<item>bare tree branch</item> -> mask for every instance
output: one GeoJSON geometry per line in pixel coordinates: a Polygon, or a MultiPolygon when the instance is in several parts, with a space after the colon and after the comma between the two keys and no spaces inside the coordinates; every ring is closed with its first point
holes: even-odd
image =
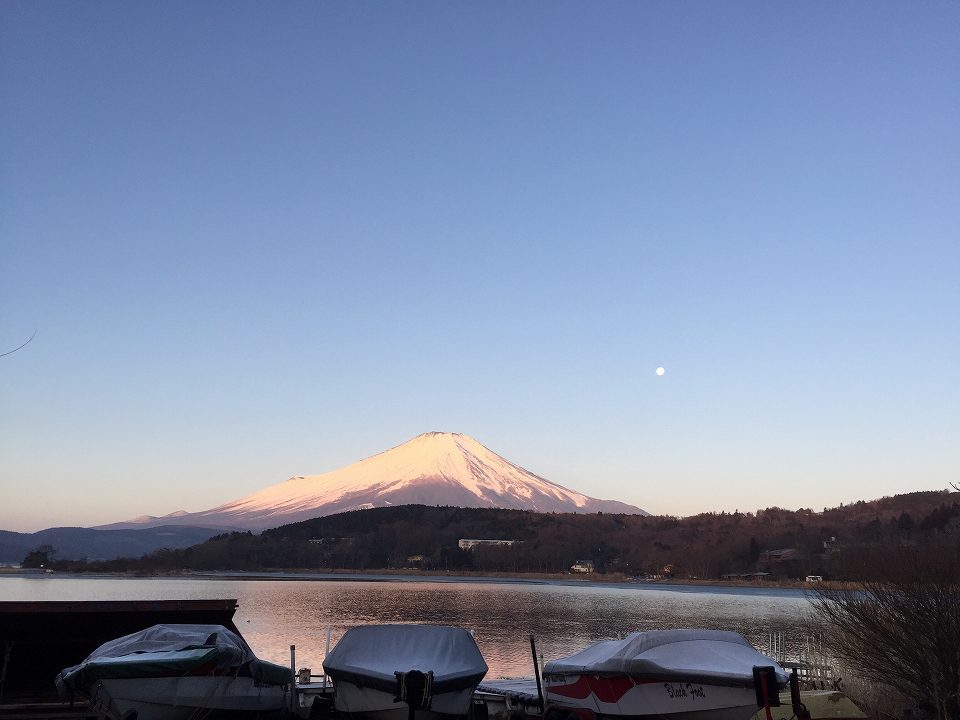
{"type": "Polygon", "coordinates": [[[20,350],[30,343],[36,336],[38,331],[36,328],[30,338],[20,345],[12,350],[2,353],[0,353],[0,357],[4,357],[8,355],[12,354],[20,350]]]}
{"type": "Polygon", "coordinates": [[[907,701],[938,720],[960,720],[960,556],[955,548],[944,547],[940,553],[921,553],[905,548],[897,554],[886,548],[883,580],[837,586],[817,585],[812,600],[816,615],[830,626],[829,644],[836,657],[870,681],[893,688],[907,701]]]}

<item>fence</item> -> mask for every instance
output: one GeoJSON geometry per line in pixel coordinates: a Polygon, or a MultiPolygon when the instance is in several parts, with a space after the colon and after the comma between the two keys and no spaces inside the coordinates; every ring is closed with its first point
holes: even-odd
{"type": "Polygon", "coordinates": [[[784,630],[769,631],[766,654],[788,670],[795,669],[801,682],[808,687],[821,688],[836,688],[840,680],[839,676],[823,648],[823,639],[821,634],[804,636],[799,646],[796,660],[787,660],[784,630]]]}

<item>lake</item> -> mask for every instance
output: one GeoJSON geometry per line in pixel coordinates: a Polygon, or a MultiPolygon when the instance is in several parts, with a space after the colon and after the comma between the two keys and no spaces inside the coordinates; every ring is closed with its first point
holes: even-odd
{"type": "Polygon", "coordinates": [[[349,580],[170,578],[97,578],[0,575],[0,600],[111,600],[236,598],[240,605],[234,620],[258,656],[288,666],[290,659],[289,645],[297,645],[297,665],[310,667],[319,675],[329,627],[333,644],[351,626],[376,623],[430,623],[462,626],[472,631],[490,669],[488,678],[532,676],[528,634],[535,635],[540,655],[547,660],[570,654],[597,640],[617,638],[635,630],[692,627],[739,631],[763,652],[771,629],[785,631],[787,659],[795,658],[805,635],[810,604],[801,590],[651,585],[607,585],[571,582],[426,581],[422,578],[357,578],[349,580]]]}

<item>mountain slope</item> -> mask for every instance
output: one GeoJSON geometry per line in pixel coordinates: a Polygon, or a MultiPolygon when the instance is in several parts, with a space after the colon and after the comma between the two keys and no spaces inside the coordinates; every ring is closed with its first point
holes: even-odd
{"type": "MultiPolygon", "coordinates": [[[[645,511],[625,503],[595,499],[553,483],[511,463],[467,435],[433,432],[420,435],[401,445],[338,470],[314,476],[298,476],[210,510],[147,521],[208,526],[216,525],[254,529],[262,529],[349,510],[383,506],[413,504],[524,509],[542,512],[611,512],[646,515],[645,511]]],[[[134,524],[116,524],[110,527],[138,527],[134,524]]]]}
{"type": "Polygon", "coordinates": [[[86,558],[93,560],[140,556],[162,548],[175,549],[185,548],[200,543],[224,530],[184,526],[172,526],[162,524],[151,527],[139,525],[132,529],[97,529],[74,527],[51,528],[32,533],[21,533],[0,530],[0,563],[19,563],[31,551],[48,544],[54,548],[56,558],[62,560],[74,560],[86,558]]]}

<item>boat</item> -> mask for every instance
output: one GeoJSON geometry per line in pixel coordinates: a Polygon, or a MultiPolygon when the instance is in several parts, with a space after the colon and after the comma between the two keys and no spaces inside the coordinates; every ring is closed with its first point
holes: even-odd
{"type": "Polygon", "coordinates": [[[233,620],[237,607],[237,599],[180,599],[176,600],[87,600],[0,601],[0,719],[12,704],[20,708],[36,706],[49,710],[59,697],[53,680],[63,668],[78,664],[100,646],[111,640],[157,624],[220,624],[237,633],[233,620]]]}
{"type": "Polygon", "coordinates": [[[196,715],[224,711],[231,715],[267,713],[287,708],[293,679],[291,669],[258,659],[240,635],[220,625],[192,624],[160,624],[104,643],[79,664],[62,670],[56,678],[56,686],[62,700],[69,701],[75,693],[89,699],[92,710],[114,720],[184,720],[196,715]]]}
{"type": "Polygon", "coordinates": [[[754,668],[769,668],[767,675],[776,687],[768,687],[768,697],[777,698],[777,692],[787,686],[789,675],[774,661],[758,652],[738,633],[725,631],[681,629],[632,633],[621,640],[598,642],[571,656],[546,663],[542,671],[546,706],[584,717],[611,718],[669,718],[673,720],[747,720],[757,712],[758,702],[754,668]]]}
{"type": "Polygon", "coordinates": [[[488,669],[472,635],[463,628],[449,626],[388,624],[360,626],[348,629],[323,662],[324,673],[333,680],[335,710],[385,720],[404,720],[416,716],[424,720],[435,720],[468,714],[475,689],[488,669]]]}

